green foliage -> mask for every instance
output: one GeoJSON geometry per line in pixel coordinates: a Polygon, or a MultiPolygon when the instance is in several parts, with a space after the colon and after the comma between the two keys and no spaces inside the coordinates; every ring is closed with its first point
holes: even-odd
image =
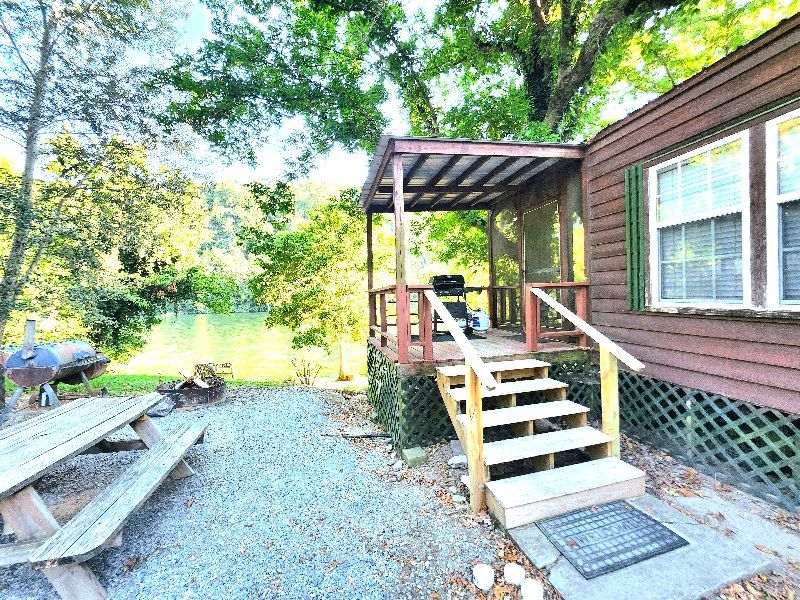
{"type": "Polygon", "coordinates": [[[483,268],[488,260],[487,215],[485,211],[463,211],[434,213],[412,224],[412,251],[420,255],[424,248],[432,252],[440,261],[452,263],[461,268],[470,269],[483,268]]]}
{"type": "MultiPolygon", "coordinates": [[[[91,382],[93,387],[99,389],[106,388],[110,396],[142,395],[153,391],[166,380],[162,377],[155,375],[134,375],[105,373],[91,382]]],[[[256,381],[235,379],[226,381],[229,388],[250,387],[277,387],[284,384],[276,381],[256,381]]],[[[82,393],[84,389],[83,385],[72,386],[64,384],[59,384],[59,393],[82,393]]],[[[14,385],[9,382],[7,392],[13,393],[14,385]]]]}
{"type": "Polygon", "coordinates": [[[273,128],[295,117],[302,118],[303,124],[288,146],[296,149],[297,164],[303,166],[310,156],[326,151],[336,141],[348,149],[372,149],[386,121],[378,107],[387,99],[383,84],[372,77],[368,45],[364,33],[369,23],[363,19],[350,19],[343,23],[336,18],[336,9],[314,3],[279,1],[266,3],[244,0],[232,7],[227,3],[209,3],[214,13],[214,39],[207,41],[195,56],[183,56],[169,69],[162,72],[153,85],[159,89],[168,84],[180,92],[168,106],[161,120],[170,127],[185,122],[223,151],[254,161],[256,144],[274,134],[273,128]]]}
{"type": "MultiPolygon", "coordinates": [[[[35,182],[33,205],[35,227],[28,238],[26,278],[8,329],[10,339],[19,339],[25,316],[36,315],[42,322],[42,334],[57,337],[86,337],[113,356],[123,356],[142,346],[146,335],[175,288],[170,275],[188,267],[197,250],[199,234],[205,221],[198,187],[180,171],[150,168],[144,148],[116,137],[103,146],[80,144],[74,136],[61,134],[48,147],[49,160],[43,178],[35,182]]],[[[18,191],[21,177],[0,167],[0,199],[18,191]]],[[[202,277],[194,287],[208,298],[220,290],[202,277]]],[[[7,252],[11,242],[11,231],[4,229],[0,231],[0,250],[7,252]]],[[[226,302],[224,294],[212,300],[226,302]]]]}
{"type": "MultiPolygon", "coordinates": [[[[242,234],[243,242],[262,270],[251,282],[254,295],[259,302],[270,306],[266,319],[268,326],[283,325],[295,332],[292,343],[295,348],[314,346],[327,347],[337,344],[342,361],[342,343],[356,339],[365,329],[366,248],[364,234],[365,216],[358,206],[356,190],[347,190],[312,209],[306,221],[288,227],[289,215],[294,208],[292,191],[287,185],[277,185],[259,190],[259,204],[265,212],[263,226],[246,228],[242,234]]],[[[340,379],[348,376],[346,369],[340,362],[340,379]]]]}

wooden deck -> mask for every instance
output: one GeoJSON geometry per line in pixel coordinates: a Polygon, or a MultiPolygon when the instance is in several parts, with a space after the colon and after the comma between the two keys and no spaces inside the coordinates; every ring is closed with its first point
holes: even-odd
{"type": "MultiPolygon", "coordinates": [[[[526,358],[540,358],[547,361],[547,355],[587,351],[576,344],[559,341],[540,341],[536,352],[527,352],[523,331],[504,329],[491,329],[486,332],[470,336],[470,341],[481,358],[487,361],[508,360],[526,358]]],[[[464,356],[456,343],[447,335],[434,336],[432,359],[424,360],[421,347],[411,346],[409,353],[409,364],[402,366],[410,372],[433,372],[436,366],[464,364],[464,356]]],[[[381,346],[379,338],[373,337],[368,341],[384,353],[393,362],[398,363],[397,353],[392,346],[381,346]]]]}

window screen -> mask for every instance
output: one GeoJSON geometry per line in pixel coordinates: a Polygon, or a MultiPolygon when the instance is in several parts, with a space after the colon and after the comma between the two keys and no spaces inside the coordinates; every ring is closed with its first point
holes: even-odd
{"type": "Polygon", "coordinates": [[[800,301],[800,200],[780,204],[780,220],[781,242],[780,248],[781,268],[781,298],[785,301],[795,302],[800,301]]]}
{"type": "Polygon", "coordinates": [[[655,217],[657,232],[659,298],[666,302],[741,303],[744,297],[743,286],[742,210],[746,200],[743,179],[745,154],[743,139],[737,138],[720,145],[700,150],[689,156],[656,168],[654,180],[656,191],[655,217]]]}
{"type": "Polygon", "coordinates": [[[781,302],[795,303],[800,301],[800,115],[777,123],[777,191],[779,200],[777,205],[779,232],[778,251],[779,293],[781,302]]]}

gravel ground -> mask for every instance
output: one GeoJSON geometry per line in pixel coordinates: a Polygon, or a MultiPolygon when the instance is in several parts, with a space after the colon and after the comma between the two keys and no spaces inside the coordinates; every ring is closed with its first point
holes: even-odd
{"type": "MultiPolygon", "coordinates": [[[[418,485],[425,471],[394,468],[391,447],[379,440],[350,441],[338,435],[345,425],[341,394],[298,388],[276,389],[241,389],[230,392],[231,402],[214,407],[171,415],[159,421],[162,426],[178,420],[199,420],[209,423],[205,444],[192,449],[186,457],[197,475],[178,481],[167,480],[125,526],[122,547],[107,550],[88,563],[114,598],[422,598],[462,596],[469,593],[470,566],[476,559],[492,563],[507,543],[486,518],[475,518],[452,504],[451,496],[435,486],[418,485]]],[[[138,452],[80,456],[43,479],[37,488],[60,520],[67,518],[135,460],[138,452]]],[[[0,569],[0,596],[9,599],[53,598],[55,593],[40,573],[24,565],[0,569]]],[[[432,461],[428,471],[442,464],[432,461]]]]}

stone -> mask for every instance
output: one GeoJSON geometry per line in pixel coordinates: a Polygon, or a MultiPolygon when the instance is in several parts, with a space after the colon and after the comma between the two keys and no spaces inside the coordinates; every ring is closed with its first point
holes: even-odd
{"type": "Polygon", "coordinates": [[[369,401],[369,400],[366,394],[359,394],[352,396],[351,401],[354,403],[365,403],[369,401]]]}
{"type": "Polygon", "coordinates": [[[417,446],[416,447],[408,448],[401,450],[401,454],[402,458],[409,467],[415,467],[424,464],[427,460],[427,456],[424,450],[421,447],[417,446]]]}
{"type": "Polygon", "coordinates": [[[467,503],[467,499],[465,496],[457,494],[453,494],[452,497],[454,504],[465,504],[467,503]]]}
{"type": "Polygon", "coordinates": [[[401,460],[399,460],[395,462],[392,468],[396,471],[398,471],[402,470],[403,466],[403,461],[401,460]]]}
{"type": "Polygon", "coordinates": [[[448,491],[452,494],[450,495],[455,495],[459,493],[459,489],[455,486],[450,486],[448,489],[448,491]]]}
{"type": "Polygon", "coordinates": [[[467,466],[467,460],[466,456],[462,454],[463,455],[458,455],[454,456],[448,460],[448,465],[452,467],[458,467],[467,466]]]}
{"type": "Polygon", "coordinates": [[[458,439],[454,440],[451,440],[449,446],[453,456],[464,454],[464,451],[458,439]]]}
{"type": "Polygon", "coordinates": [[[482,563],[478,563],[473,566],[473,582],[479,589],[485,592],[490,590],[494,584],[494,569],[489,565],[482,563]]]}
{"type": "Polygon", "coordinates": [[[151,417],[164,417],[171,413],[174,408],[176,404],[176,400],[166,397],[161,402],[147,411],[147,415],[151,417]]]}
{"type": "Polygon", "coordinates": [[[544,589],[542,583],[538,580],[530,578],[525,578],[521,583],[520,590],[521,600],[543,600],[544,596],[544,589]]]}
{"type": "Polygon", "coordinates": [[[519,586],[521,585],[526,576],[525,569],[520,565],[516,563],[507,563],[504,567],[503,575],[506,582],[512,585],[519,586]]]}
{"type": "Polygon", "coordinates": [[[379,421],[379,417],[378,412],[373,410],[370,414],[369,417],[371,421],[376,423],[379,421]]]}

